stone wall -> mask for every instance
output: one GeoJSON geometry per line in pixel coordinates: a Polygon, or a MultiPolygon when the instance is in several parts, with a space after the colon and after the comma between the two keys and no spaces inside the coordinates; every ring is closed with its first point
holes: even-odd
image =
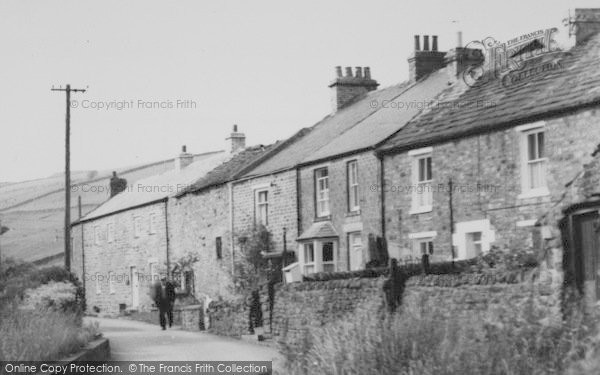
{"type": "Polygon", "coordinates": [[[171,261],[174,261],[190,253],[197,257],[198,261],[193,265],[194,279],[194,294],[197,299],[204,301],[221,298],[228,299],[234,298],[232,274],[232,256],[230,236],[229,189],[226,184],[204,190],[200,192],[187,194],[180,198],[173,198],[169,200],[169,244],[171,261]],[[221,240],[221,257],[219,258],[217,253],[216,244],[218,236],[221,240]]]}
{"type": "Polygon", "coordinates": [[[300,349],[307,332],[310,328],[321,328],[329,324],[343,319],[357,312],[358,309],[367,309],[371,311],[380,311],[384,308],[385,300],[383,289],[384,278],[365,278],[363,279],[353,279],[333,280],[321,282],[307,282],[278,285],[275,290],[275,300],[273,314],[272,333],[278,340],[286,345],[300,349]]]}
{"type": "Polygon", "coordinates": [[[226,336],[231,336],[238,337],[249,333],[249,309],[243,299],[238,299],[230,301],[213,301],[209,303],[207,311],[209,319],[209,324],[208,331],[215,334],[226,336]]]}
{"type": "Polygon", "coordinates": [[[369,261],[368,246],[368,235],[381,236],[381,211],[380,192],[372,187],[379,183],[380,169],[379,159],[371,151],[343,158],[301,168],[300,172],[301,218],[302,231],[306,230],[316,221],[323,220],[323,218],[316,218],[315,195],[315,182],[314,178],[315,170],[324,167],[328,168],[329,184],[329,201],[331,216],[324,219],[330,221],[339,235],[338,254],[336,254],[337,262],[337,271],[349,270],[348,243],[348,233],[355,232],[361,232],[363,251],[363,265],[369,261]],[[351,161],[357,161],[359,190],[359,200],[360,210],[356,212],[349,212],[348,206],[347,165],[351,161]]]}
{"type": "Polygon", "coordinates": [[[402,309],[421,311],[437,309],[448,316],[473,318],[481,318],[495,324],[522,322],[529,319],[542,320],[549,323],[560,324],[561,318],[560,287],[545,279],[540,279],[540,269],[534,269],[528,271],[504,272],[493,274],[430,275],[413,277],[407,280],[402,301],[402,309]]]}
{"type": "Polygon", "coordinates": [[[165,202],[160,202],[114,214],[83,223],[85,250],[85,269],[86,301],[88,311],[93,312],[99,309],[99,314],[115,315],[119,314],[121,303],[127,309],[136,309],[148,312],[153,303],[149,294],[153,276],[158,279],[158,274],[153,275],[150,268],[151,263],[156,265],[156,272],[166,271],[166,251],[167,247],[165,217],[165,202]],[[138,236],[134,235],[134,221],[135,217],[139,217],[141,230],[138,236]],[[106,233],[109,224],[114,225],[114,237],[111,241],[106,233]],[[139,298],[138,306],[133,305],[133,296],[132,292],[135,285],[139,298]],[[150,231],[150,218],[151,214],[156,218],[154,231],[150,231]],[[131,278],[131,267],[135,267],[137,283],[131,278]],[[99,235],[95,239],[95,230],[99,235]]]}
{"type": "Polygon", "coordinates": [[[180,309],[181,324],[183,330],[194,331],[204,330],[204,321],[203,304],[196,305],[182,306],[180,309]]]}
{"type": "Polygon", "coordinates": [[[410,214],[412,177],[412,157],[406,152],[384,157],[386,234],[391,257],[402,258],[413,255],[410,233],[435,232],[433,261],[446,260],[450,257],[452,240],[450,233],[449,197],[446,184],[451,176],[454,185],[453,200],[454,223],[488,219],[496,239],[491,243],[502,247],[515,248],[534,247],[535,239],[531,225],[555,204],[563,193],[565,184],[574,178],[583,163],[590,161],[590,155],[600,141],[600,128],[597,124],[600,114],[600,110],[593,109],[581,111],[558,118],[545,120],[545,155],[549,160],[547,164],[547,184],[551,195],[535,198],[520,198],[521,188],[521,161],[519,132],[513,128],[474,136],[432,146],[433,181],[433,211],[425,213],[410,214]]]}

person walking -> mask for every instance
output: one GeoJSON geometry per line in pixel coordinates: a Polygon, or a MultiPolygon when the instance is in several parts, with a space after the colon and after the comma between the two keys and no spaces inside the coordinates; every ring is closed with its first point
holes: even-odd
{"type": "Polygon", "coordinates": [[[155,284],[154,293],[154,300],[155,304],[158,309],[159,313],[159,322],[163,330],[166,330],[167,319],[169,324],[169,328],[173,327],[172,326],[173,320],[173,306],[175,299],[175,290],[174,286],[171,282],[167,281],[166,277],[162,277],[159,283],[155,284]]]}

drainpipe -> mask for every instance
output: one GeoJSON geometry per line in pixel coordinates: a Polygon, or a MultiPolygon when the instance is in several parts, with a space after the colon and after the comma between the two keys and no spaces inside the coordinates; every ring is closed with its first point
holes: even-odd
{"type": "Polygon", "coordinates": [[[385,188],[384,183],[385,185],[384,164],[384,155],[376,155],[380,160],[380,178],[379,185],[381,190],[380,197],[380,201],[381,207],[380,205],[381,215],[380,219],[381,221],[381,227],[382,237],[387,244],[386,234],[385,217],[385,188]]]}
{"type": "Polygon", "coordinates": [[[449,196],[449,209],[450,231],[450,241],[452,260],[452,264],[454,264],[455,255],[454,250],[453,242],[454,228],[453,206],[453,185],[452,178],[450,177],[448,182],[449,196]]]}
{"type": "Polygon", "coordinates": [[[296,211],[297,217],[297,237],[301,235],[302,231],[301,209],[301,188],[300,171],[298,167],[296,167],[296,197],[297,213],[296,211]]]}
{"type": "Polygon", "coordinates": [[[235,271],[234,248],[234,205],[233,198],[234,200],[233,189],[233,182],[229,182],[228,186],[229,192],[229,226],[230,238],[231,260],[231,267],[232,281],[236,280],[235,279],[235,271]]]}
{"type": "Polygon", "coordinates": [[[169,251],[170,253],[169,238],[168,216],[168,200],[169,199],[165,200],[165,224],[166,246],[166,258],[167,272],[167,276],[170,280],[171,277],[170,262],[170,256],[169,251]]]}

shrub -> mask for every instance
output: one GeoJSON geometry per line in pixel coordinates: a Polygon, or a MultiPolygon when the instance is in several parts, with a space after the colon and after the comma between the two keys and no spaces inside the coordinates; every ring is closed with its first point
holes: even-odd
{"type": "Polygon", "coordinates": [[[67,282],[60,282],[52,281],[33,289],[29,289],[26,291],[22,306],[23,308],[31,310],[38,308],[51,308],[60,311],[66,312],[81,313],[77,300],[76,293],[77,287],[71,283],[67,282]]]}

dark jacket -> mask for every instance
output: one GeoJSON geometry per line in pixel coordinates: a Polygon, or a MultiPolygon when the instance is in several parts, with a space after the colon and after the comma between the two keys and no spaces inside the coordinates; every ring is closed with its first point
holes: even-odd
{"type": "Polygon", "coordinates": [[[165,285],[165,293],[163,296],[162,289],[162,284],[159,282],[154,285],[153,298],[156,305],[158,308],[172,307],[176,297],[174,285],[171,282],[167,281],[165,285]]]}

